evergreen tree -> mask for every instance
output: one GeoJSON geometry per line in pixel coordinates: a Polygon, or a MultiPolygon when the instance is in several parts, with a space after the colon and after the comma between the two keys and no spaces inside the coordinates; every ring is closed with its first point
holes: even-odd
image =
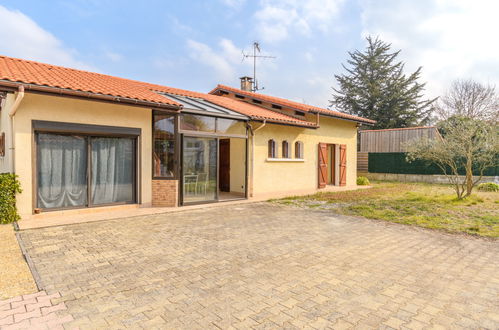
{"type": "Polygon", "coordinates": [[[352,68],[343,67],[348,74],[334,75],[340,85],[338,89],[334,88],[333,100],[330,105],[342,111],[378,121],[375,129],[407,127],[428,124],[435,99],[429,100],[423,100],[423,93],[425,84],[417,81],[420,77],[421,67],[408,76],[403,73],[404,63],[396,61],[400,51],[390,52],[391,45],[380,40],[367,37],[368,46],[365,52],[357,51],[349,52],[350,58],[347,62],[352,68]]]}

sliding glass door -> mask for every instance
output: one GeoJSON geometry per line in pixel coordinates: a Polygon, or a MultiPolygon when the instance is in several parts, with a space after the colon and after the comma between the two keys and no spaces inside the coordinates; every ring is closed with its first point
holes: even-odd
{"type": "Polygon", "coordinates": [[[81,135],[68,135],[48,133],[37,133],[37,207],[44,209],[56,209],[122,203],[135,203],[135,185],[136,165],[135,138],[121,137],[97,137],[81,135]]]}
{"type": "Polygon", "coordinates": [[[134,190],[135,172],[134,167],[135,163],[134,140],[130,138],[119,138],[97,137],[91,139],[91,201],[93,205],[132,202],[134,199],[134,190]]]}
{"type": "Polygon", "coordinates": [[[37,150],[38,172],[37,185],[38,183],[38,208],[58,208],[81,207],[87,205],[87,140],[84,136],[68,135],[44,134],[38,134],[37,139],[38,146],[37,150]]]}
{"type": "Polygon", "coordinates": [[[189,203],[215,201],[217,200],[217,162],[218,158],[217,147],[217,139],[205,137],[193,137],[183,136],[182,163],[182,181],[183,203],[189,203]]]}

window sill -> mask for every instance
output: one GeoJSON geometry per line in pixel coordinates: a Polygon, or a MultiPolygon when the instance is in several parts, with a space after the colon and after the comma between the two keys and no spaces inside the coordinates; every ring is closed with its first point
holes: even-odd
{"type": "Polygon", "coordinates": [[[305,162],[305,159],[301,159],[285,158],[268,158],[267,157],[266,162],[305,162]]]}

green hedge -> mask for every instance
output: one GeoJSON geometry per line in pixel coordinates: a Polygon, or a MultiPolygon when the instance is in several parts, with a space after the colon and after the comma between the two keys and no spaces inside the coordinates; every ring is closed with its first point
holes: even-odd
{"type": "MultiPolygon", "coordinates": [[[[406,153],[372,153],[370,152],[368,156],[368,172],[373,173],[382,173],[405,174],[424,174],[428,175],[439,174],[443,174],[439,167],[434,164],[429,163],[425,161],[417,160],[410,163],[406,161],[406,153]]],[[[499,165],[488,169],[484,172],[484,176],[499,176],[499,165]]],[[[465,173],[463,168],[459,173],[464,175],[465,173]]],[[[499,164],[499,157],[496,163],[499,164]]]]}
{"type": "Polygon", "coordinates": [[[16,202],[16,194],[21,192],[20,184],[15,174],[5,173],[0,173],[0,223],[2,224],[11,223],[20,219],[17,211],[16,202]]]}

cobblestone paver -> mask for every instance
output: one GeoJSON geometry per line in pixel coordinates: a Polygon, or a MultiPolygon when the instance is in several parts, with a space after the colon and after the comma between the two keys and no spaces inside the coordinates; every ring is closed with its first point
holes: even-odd
{"type": "Polygon", "coordinates": [[[64,302],[74,320],[63,327],[98,328],[142,327],[147,328],[217,328],[258,329],[284,327],[289,328],[379,328],[392,329],[457,328],[499,328],[499,243],[495,241],[452,235],[400,225],[335,215],[327,211],[294,208],[266,203],[233,206],[34,230],[22,232],[21,236],[41,278],[43,287],[48,293],[60,292],[62,297],[51,300],[55,304],[64,302]]]}
{"type": "Polygon", "coordinates": [[[19,329],[64,329],[63,325],[74,320],[71,315],[67,314],[65,304],[61,302],[55,304],[51,301],[61,297],[59,293],[48,295],[44,290],[33,294],[24,295],[0,301],[0,329],[4,330],[19,329]]]}

